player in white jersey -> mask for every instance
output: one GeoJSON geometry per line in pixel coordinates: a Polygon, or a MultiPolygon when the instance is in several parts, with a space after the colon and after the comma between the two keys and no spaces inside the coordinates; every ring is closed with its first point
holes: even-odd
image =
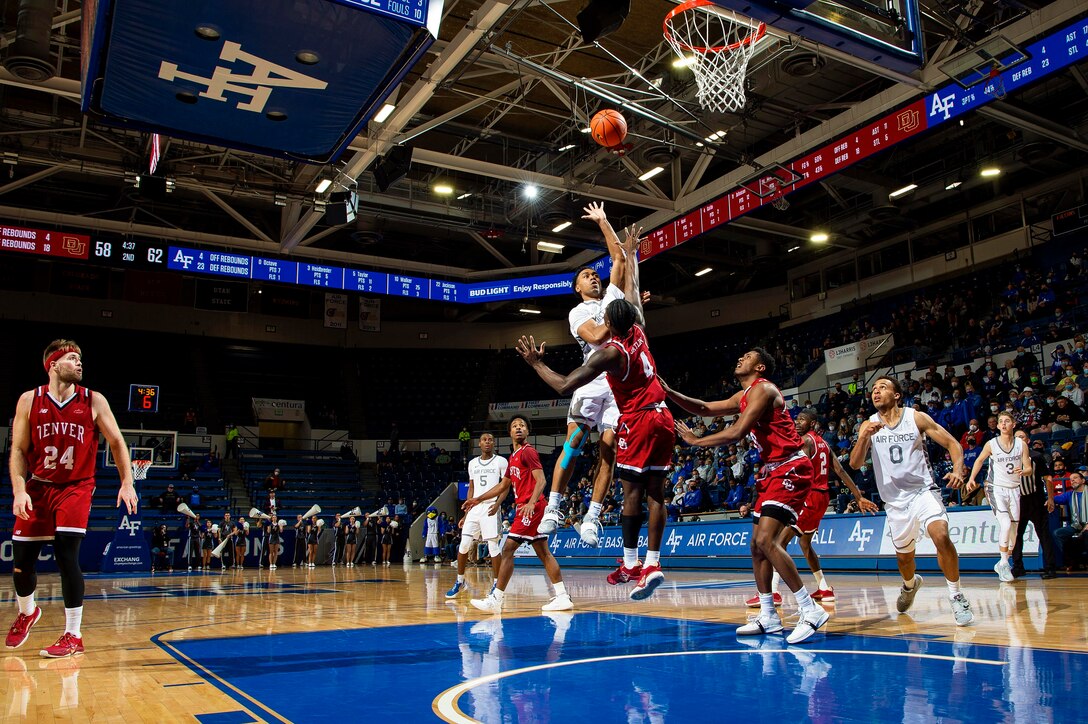
{"type": "Polygon", "coordinates": [[[986,487],[987,498],[999,523],[999,533],[998,537],[1000,558],[994,569],[1001,581],[1010,582],[1014,580],[1009,560],[1009,552],[1015,545],[1017,528],[1020,517],[1020,487],[1022,475],[1032,475],[1033,469],[1028,448],[1019,437],[1014,437],[1015,421],[1011,412],[1001,412],[998,416],[999,435],[987,442],[973,465],[965,492],[968,496],[979,487],[976,478],[986,460],[991,459],[986,487]]]}
{"type": "MultiPolygon", "coordinates": [[[[567,419],[567,435],[560,455],[554,467],[547,507],[538,528],[541,534],[552,534],[559,525],[559,505],[566,491],[575,463],[593,428],[599,432],[599,465],[595,476],[592,499],[581,525],[580,536],[585,544],[596,547],[599,542],[599,516],[604,496],[612,482],[615,460],[615,429],[618,423],[619,411],[604,373],[573,392],[567,419]]],[[[603,204],[589,203],[582,218],[596,222],[601,229],[611,256],[612,264],[609,287],[604,287],[597,272],[588,266],[575,273],[572,288],[582,301],[568,314],[570,332],[581,348],[585,362],[610,339],[610,334],[604,323],[604,310],[611,301],[623,298],[625,266],[620,240],[605,216],[603,204]]]]}
{"type": "MultiPolygon", "coordinates": [[[[462,535],[458,551],[457,564],[458,573],[456,583],[444,596],[448,599],[454,598],[466,588],[465,572],[468,553],[478,541],[487,541],[493,572],[493,580],[497,580],[501,551],[501,530],[498,511],[489,515],[489,506],[476,506],[461,519],[462,535]]],[[[494,454],[495,438],[490,432],[484,432],[479,439],[480,455],[468,463],[469,486],[467,498],[477,497],[497,486],[506,474],[508,464],[506,458],[494,454]]]]}
{"type": "Polygon", "coordinates": [[[945,577],[955,621],[960,626],[968,625],[973,619],[969,603],[961,590],[957,550],[949,537],[947,514],[936,482],[931,472],[925,451],[925,435],[949,452],[954,469],[945,476],[950,488],[960,488],[964,482],[963,450],[959,442],[924,412],[898,406],[903,392],[898,382],[890,377],[878,377],[873,384],[871,399],[877,411],[859,429],[858,440],[850,455],[850,466],[858,470],[865,462],[871,450],[877,488],[884,502],[888,528],[896,551],[898,567],[904,581],[897,602],[898,613],[909,610],[922,583],[922,578],[916,574],[915,547],[921,531],[927,534],[935,545],[939,565],[945,577]]]}

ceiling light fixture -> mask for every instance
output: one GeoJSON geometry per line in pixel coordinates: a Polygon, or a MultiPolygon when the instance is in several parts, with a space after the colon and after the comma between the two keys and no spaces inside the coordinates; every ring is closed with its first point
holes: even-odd
{"type": "Polygon", "coordinates": [[[579,129],[581,133],[589,133],[591,132],[591,128],[589,126],[579,129]]]}
{"type": "Polygon", "coordinates": [[[987,167],[983,167],[980,171],[980,175],[983,177],[988,178],[999,176],[1002,172],[1000,168],[995,166],[991,166],[987,167]]]}
{"type": "Polygon", "coordinates": [[[794,246],[790,248],[789,248],[787,252],[787,253],[791,253],[801,248],[799,247],[801,246],[794,246]]]}
{"type": "Polygon", "coordinates": [[[529,184],[523,187],[523,192],[524,196],[528,199],[535,199],[538,194],[538,189],[535,185],[529,184]]]}
{"type": "Polygon", "coordinates": [[[395,104],[385,103],[383,106],[373,118],[373,121],[379,123],[386,121],[396,108],[395,104]]]}
{"type": "Polygon", "coordinates": [[[918,187],[917,184],[912,183],[889,193],[889,198],[892,199],[898,198],[914,190],[918,187]]]}
{"type": "Polygon", "coordinates": [[[813,232],[810,237],[810,241],[817,243],[823,243],[829,241],[829,235],[825,232],[813,232]]]}
{"type": "Polygon", "coordinates": [[[468,198],[474,195],[470,192],[466,192],[461,194],[456,197],[456,200],[463,200],[468,198]]]}
{"type": "Polygon", "coordinates": [[[552,233],[558,233],[563,231],[571,226],[573,222],[569,220],[561,222],[552,229],[552,233]]]}
{"type": "Polygon", "coordinates": [[[441,195],[450,195],[454,193],[454,188],[450,185],[446,183],[436,183],[433,188],[434,193],[441,195]]]}
{"type": "Polygon", "coordinates": [[[560,253],[565,249],[564,245],[557,243],[545,241],[539,241],[537,244],[537,250],[549,253],[560,253]]]}
{"type": "Polygon", "coordinates": [[[327,178],[321,180],[318,184],[315,189],[315,193],[321,194],[327,191],[332,184],[332,180],[327,178]]]}
{"type": "Polygon", "coordinates": [[[646,181],[652,178],[665,170],[661,165],[647,171],[639,176],[638,179],[641,181],[646,181]]]}
{"type": "Polygon", "coordinates": [[[712,267],[706,267],[696,272],[693,276],[700,277],[704,276],[712,271],[712,267]]]}
{"type": "Polygon", "coordinates": [[[519,308],[519,312],[527,314],[540,314],[541,312],[540,310],[531,308],[519,308]]]}
{"type": "Polygon", "coordinates": [[[673,68],[685,68],[691,66],[695,62],[695,58],[694,54],[689,56],[682,56],[673,60],[672,65],[673,68]]]}
{"type": "Polygon", "coordinates": [[[274,202],[275,206],[281,207],[285,207],[287,203],[287,199],[286,195],[282,194],[274,194],[274,202]]]}
{"type": "Polygon", "coordinates": [[[558,150],[558,152],[564,152],[575,148],[576,144],[571,143],[561,147],[558,150]]]}
{"type": "Polygon", "coordinates": [[[714,143],[725,137],[728,132],[720,130],[713,133],[704,139],[708,142],[714,143]]]}
{"type": "Polygon", "coordinates": [[[952,180],[945,186],[945,190],[953,190],[961,186],[963,182],[959,180],[952,180]]]}

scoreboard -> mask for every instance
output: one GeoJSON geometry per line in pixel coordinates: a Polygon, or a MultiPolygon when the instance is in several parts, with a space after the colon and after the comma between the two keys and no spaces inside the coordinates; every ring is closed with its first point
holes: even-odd
{"type": "Polygon", "coordinates": [[[158,385],[151,385],[131,384],[129,389],[128,412],[158,413],[159,393],[160,389],[158,385]]]}

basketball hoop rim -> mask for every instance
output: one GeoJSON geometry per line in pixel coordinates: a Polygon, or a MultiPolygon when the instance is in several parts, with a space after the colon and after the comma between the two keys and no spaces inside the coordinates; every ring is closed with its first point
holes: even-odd
{"type": "Polygon", "coordinates": [[[663,20],[663,33],[666,40],[685,50],[702,53],[717,53],[735,50],[743,46],[753,44],[762,38],[766,32],[766,24],[761,21],[755,30],[736,42],[725,45],[708,47],[702,46],[693,46],[682,40],[676,38],[670,33],[669,21],[679,14],[702,7],[719,7],[710,0],[688,0],[670,10],[663,20]]]}

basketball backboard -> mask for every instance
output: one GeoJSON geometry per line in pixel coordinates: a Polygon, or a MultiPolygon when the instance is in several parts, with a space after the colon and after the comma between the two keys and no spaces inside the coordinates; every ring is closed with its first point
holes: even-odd
{"type": "MultiPolygon", "coordinates": [[[[137,460],[152,460],[151,468],[176,469],[178,460],[177,453],[177,432],[162,430],[141,430],[121,429],[121,433],[126,442],[132,459],[137,460]]],[[[108,445],[104,445],[104,462],[107,467],[116,467],[116,463],[113,457],[112,451],[108,445]]]]}

